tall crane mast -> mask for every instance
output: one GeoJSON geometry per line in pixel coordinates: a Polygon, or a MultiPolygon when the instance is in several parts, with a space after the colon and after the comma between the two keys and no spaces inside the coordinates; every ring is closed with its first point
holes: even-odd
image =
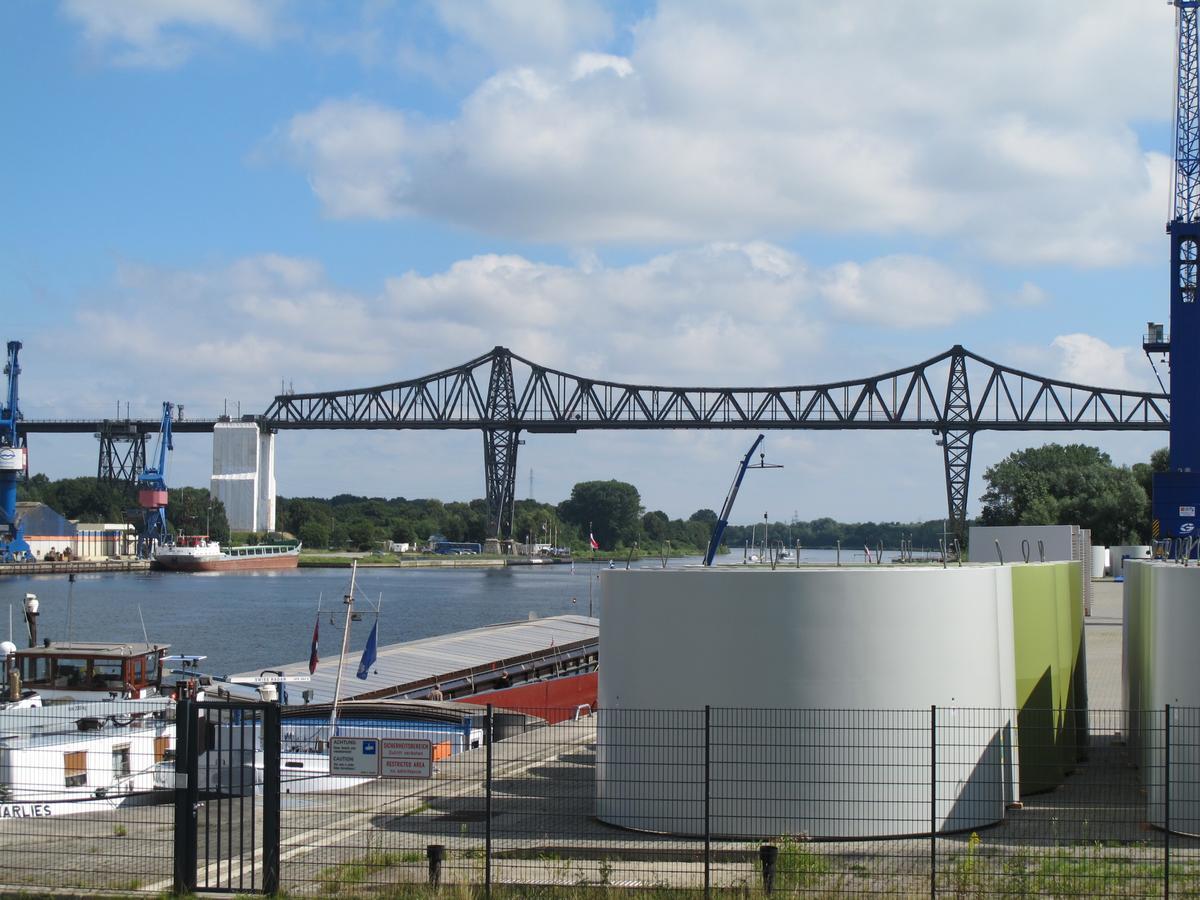
{"type": "Polygon", "coordinates": [[[168,491],[166,481],[168,454],[173,449],[172,432],[172,422],[173,404],[164,402],[154,467],[147,467],[138,478],[138,503],[143,513],[143,527],[138,540],[138,557],[150,559],[156,546],[167,541],[169,534],[166,517],[166,508],[168,504],[168,491]]]}
{"type": "Polygon", "coordinates": [[[1143,345],[1146,351],[1170,354],[1170,470],[1154,476],[1152,510],[1154,538],[1159,539],[1198,536],[1200,501],[1200,311],[1196,297],[1200,270],[1200,28],[1200,0],[1172,0],[1176,10],[1177,38],[1177,66],[1174,164],[1172,181],[1173,215],[1167,226],[1171,246],[1170,335],[1152,323],[1143,345]]]}
{"type": "Polygon", "coordinates": [[[0,514],[4,521],[0,528],[0,557],[5,563],[33,558],[20,525],[16,519],[16,490],[18,476],[27,470],[27,449],[23,438],[18,431],[18,423],[21,417],[18,400],[18,379],[20,371],[18,355],[22,345],[18,340],[7,343],[7,360],[4,371],[7,378],[7,390],[4,407],[0,407],[0,514]]]}

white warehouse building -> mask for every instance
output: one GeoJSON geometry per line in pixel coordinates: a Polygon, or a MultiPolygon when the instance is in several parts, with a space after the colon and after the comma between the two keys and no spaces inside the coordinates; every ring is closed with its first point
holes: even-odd
{"type": "Polygon", "coordinates": [[[213,432],[213,472],[211,482],[211,495],[224,504],[230,528],[235,531],[272,532],[276,526],[276,485],[274,459],[274,432],[263,432],[252,422],[217,422],[213,432]]]}

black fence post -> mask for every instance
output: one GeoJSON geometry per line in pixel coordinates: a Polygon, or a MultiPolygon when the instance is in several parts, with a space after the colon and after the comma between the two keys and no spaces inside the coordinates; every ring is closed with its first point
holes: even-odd
{"type": "Polygon", "coordinates": [[[711,707],[706,705],[704,711],[704,780],[703,799],[704,821],[704,897],[711,897],[711,811],[710,807],[711,793],[711,707]]]}
{"type": "Polygon", "coordinates": [[[934,704],[930,709],[930,861],[930,895],[933,899],[937,894],[936,835],[937,831],[937,731],[936,726],[937,708],[934,704]]]}
{"type": "Polygon", "coordinates": [[[486,798],[485,803],[486,814],[485,821],[485,880],[484,891],[485,897],[490,898],[492,881],[492,835],[493,813],[493,734],[494,714],[493,705],[489,703],[486,708],[486,721],[485,734],[486,740],[485,785],[486,798]]]}
{"type": "Polygon", "coordinates": [[[1171,773],[1171,732],[1170,727],[1171,707],[1168,703],[1164,709],[1164,774],[1163,779],[1164,817],[1164,900],[1170,896],[1170,845],[1171,831],[1170,808],[1171,773]]]}
{"type": "Polygon", "coordinates": [[[176,744],[174,802],[174,840],[173,861],[174,865],[173,892],[178,895],[193,894],[196,889],[196,811],[193,798],[196,787],[196,703],[187,697],[181,685],[176,711],[176,744]]]}
{"type": "Polygon", "coordinates": [[[264,705],[263,712],[263,838],[264,892],[271,896],[278,894],[280,885],[280,861],[281,745],[281,716],[279,704],[271,702],[264,705]]]}

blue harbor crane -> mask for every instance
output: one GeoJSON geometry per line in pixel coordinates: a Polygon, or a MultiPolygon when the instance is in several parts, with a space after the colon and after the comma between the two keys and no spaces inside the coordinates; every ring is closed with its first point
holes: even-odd
{"type": "Polygon", "coordinates": [[[1167,225],[1171,248],[1170,333],[1164,336],[1162,326],[1152,323],[1142,345],[1146,353],[1170,354],[1170,422],[1169,471],[1153,475],[1152,532],[1155,540],[1196,537],[1200,504],[1200,351],[1200,311],[1196,295],[1200,270],[1200,31],[1198,27],[1200,0],[1174,0],[1177,17],[1177,78],[1172,218],[1167,225]]]}
{"type": "Polygon", "coordinates": [[[765,454],[760,453],[760,460],[758,464],[751,464],[751,459],[755,451],[763,442],[765,435],[760,433],[747,452],[739,466],[719,516],[713,528],[703,562],[703,566],[712,566],[719,548],[731,514],[734,503],[745,475],[748,469],[782,468],[781,465],[765,463],[765,454]]]}
{"type": "Polygon", "coordinates": [[[18,401],[18,378],[20,371],[17,357],[22,345],[18,340],[7,343],[7,360],[4,371],[7,378],[7,391],[4,405],[0,410],[0,520],[0,558],[5,562],[25,561],[33,557],[16,516],[16,490],[18,476],[27,471],[27,449],[24,437],[19,435],[17,424],[22,418],[18,401]]]}
{"type": "Polygon", "coordinates": [[[155,457],[155,465],[144,470],[138,478],[138,503],[143,515],[143,526],[138,538],[138,557],[151,559],[158,544],[166,543],[169,535],[166,517],[166,509],[168,502],[168,492],[166,481],[168,454],[173,449],[172,434],[172,420],[173,404],[164,401],[162,417],[155,457]]]}

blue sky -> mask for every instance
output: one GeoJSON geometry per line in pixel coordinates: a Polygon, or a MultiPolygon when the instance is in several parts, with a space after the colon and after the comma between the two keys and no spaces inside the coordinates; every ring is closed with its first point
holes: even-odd
{"type": "MultiPolygon", "coordinates": [[[[356,387],[415,376],[473,358],[498,343],[539,362],[592,377],[679,384],[792,384],[862,376],[922,360],[956,343],[1029,371],[1112,387],[1154,388],[1139,342],[1146,320],[1165,320],[1174,25],[1168,5],[1099,0],[1083,6],[1019,0],[878,5],[795,2],[631,2],[480,0],[339,3],[278,0],[20,0],[0,6],[0,72],[7,129],[0,155],[0,284],[7,339],[24,341],[22,408],[28,418],[101,415],[123,401],[147,417],[168,399],[197,415],[264,410],[284,379],[301,391],[356,387]]],[[[918,519],[944,514],[941,455],[927,435],[795,434],[770,437],[767,452],[789,467],[771,483],[747,483],[744,516],[918,519]]],[[[558,501],[581,479],[619,477],[638,485],[646,506],[679,515],[719,504],[748,434],[610,434],[530,438],[522,449],[518,495],[558,501]]],[[[279,440],[279,491],[286,495],[363,494],[469,500],[484,491],[478,434],[284,434],[279,440]]],[[[95,471],[95,442],[77,437],[36,437],[31,467],[59,477],[95,471]]],[[[984,467],[1050,435],[978,438],[969,511],[977,512],[984,467]]],[[[210,449],[205,438],[178,440],[171,481],[206,484],[210,449]]],[[[1163,435],[1088,436],[1123,463],[1137,462],[1166,441],[1163,435]]]]}

